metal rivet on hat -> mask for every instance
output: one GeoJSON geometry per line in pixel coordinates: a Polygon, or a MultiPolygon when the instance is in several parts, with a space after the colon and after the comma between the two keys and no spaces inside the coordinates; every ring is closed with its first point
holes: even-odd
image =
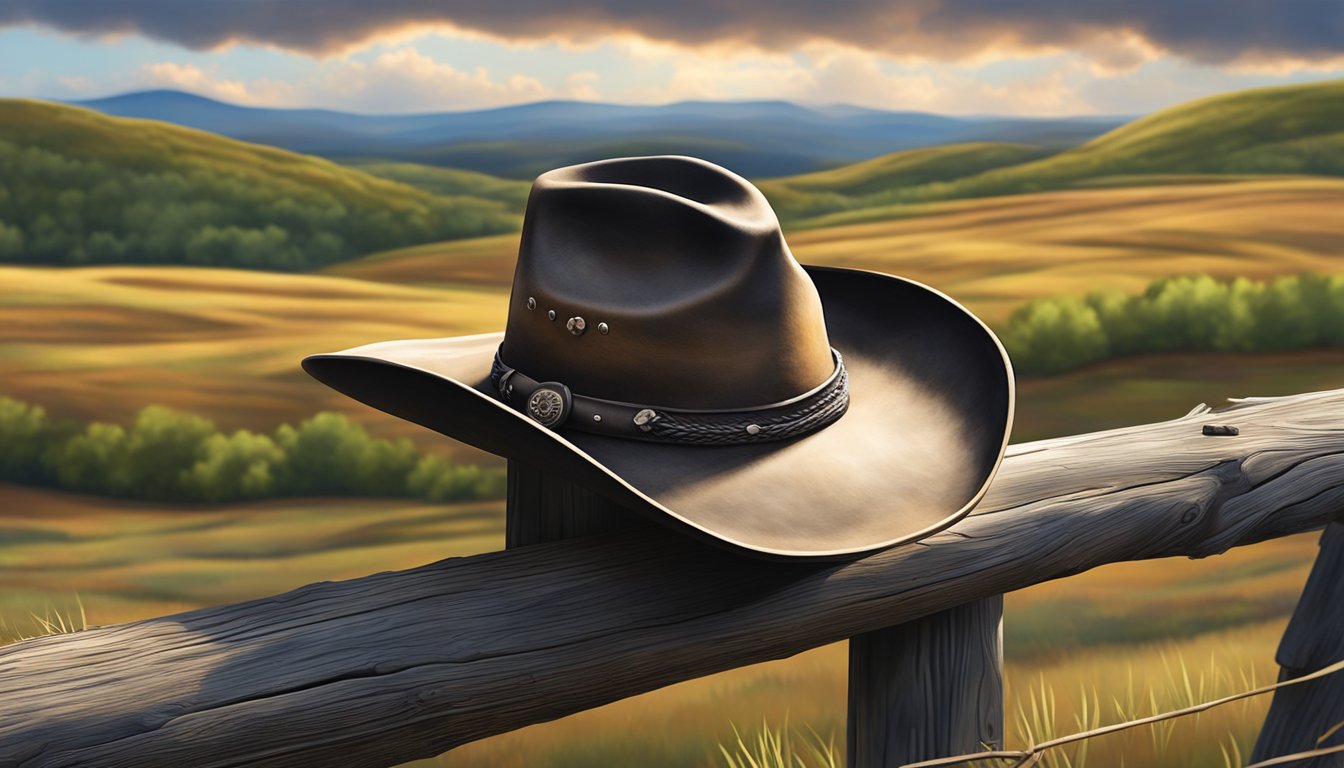
{"type": "Polygon", "coordinates": [[[602,418],[600,414],[594,414],[593,417],[593,421],[596,422],[601,422],[602,418]]]}
{"type": "Polygon", "coordinates": [[[548,318],[553,321],[557,319],[557,314],[555,310],[548,310],[548,318]]]}
{"type": "Polygon", "coordinates": [[[749,424],[745,429],[748,434],[753,435],[758,434],[761,430],[760,426],[753,424],[749,424]]]}
{"type": "Polygon", "coordinates": [[[606,322],[600,322],[597,327],[599,332],[603,335],[607,335],[610,329],[606,322]]]}
{"type": "Polygon", "coordinates": [[[646,408],[639,411],[634,415],[633,420],[634,424],[642,431],[647,432],[652,429],[652,423],[657,421],[658,417],[657,413],[651,409],[646,408]]]}
{"type": "Polygon", "coordinates": [[[531,310],[535,309],[536,305],[536,301],[534,297],[529,297],[526,304],[527,308],[531,310]]]}
{"type": "Polygon", "coordinates": [[[586,329],[586,321],[580,316],[576,316],[569,319],[566,326],[573,335],[582,335],[586,329]]]}

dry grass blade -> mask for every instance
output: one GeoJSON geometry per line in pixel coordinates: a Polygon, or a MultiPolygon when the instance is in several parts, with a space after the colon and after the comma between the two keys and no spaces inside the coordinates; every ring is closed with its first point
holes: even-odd
{"type": "Polygon", "coordinates": [[[43,615],[30,612],[29,617],[40,630],[36,635],[29,636],[0,619],[0,635],[12,636],[14,640],[24,640],[39,636],[79,632],[89,628],[86,610],[77,592],[75,598],[78,616],[71,609],[62,614],[60,609],[48,604],[43,615]]]}
{"type": "Polygon", "coordinates": [[[1332,736],[1344,728],[1344,721],[1341,721],[1330,728],[1326,731],[1317,739],[1316,744],[1318,747],[1321,745],[1332,736]]]}
{"type": "Polygon", "coordinates": [[[1240,768],[1243,762],[1239,744],[1234,733],[1229,733],[1229,741],[1228,745],[1224,745],[1220,744],[1220,751],[1221,751],[1225,768],[1240,768]]]}
{"type": "Polygon", "coordinates": [[[735,743],[732,748],[719,743],[718,748],[725,761],[727,768],[839,768],[839,759],[833,736],[825,740],[814,730],[809,727],[809,737],[801,747],[797,747],[786,716],[783,726],[777,730],[772,729],[767,721],[762,721],[761,729],[754,738],[746,739],[733,723],[732,727],[735,743]]]}
{"type": "MultiPolygon", "coordinates": [[[[975,753],[904,764],[901,768],[934,768],[993,759],[1028,759],[1042,754],[1046,751],[1068,744],[1144,725],[1199,713],[1232,702],[1323,677],[1344,670],[1344,660],[1340,660],[1326,667],[1311,673],[1249,691],[1244,691],[1211,701],[1180,709],[1065,736],[1037,744],[1029,750],[1005,751],[975,753]]],[[[1318,753],[1323,754],[1344,751],[1344,744],[1318,753]]],[[[1266,762],[1256,765],[1272,765],[1280,763],[1266,762]]],[[[1302,756],[1316,756],[1303,752],[1302,756]]]]}

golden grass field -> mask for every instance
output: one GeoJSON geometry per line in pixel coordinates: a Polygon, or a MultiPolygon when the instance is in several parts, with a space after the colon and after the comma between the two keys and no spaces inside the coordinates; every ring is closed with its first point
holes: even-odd
{"type": "MultiPolygon", "coordinates": [[[[0,379],[5,393],[77,418],[126,418],[143,405],[160,402],[209,415],[226,427],[264,428],[323,409],[342,410],[384,434],[424,434],[379,416],[310,381],[297,367],[302,356],[384,339],[452,335],[501,329],[517,240],[511,235],[425,246],[366,257],[314,276],[182,267],[0,268],[0,379]]],[[[1206,272],[1222,277],[1337,271],[1344,242],[1344,181],[1311,178],[1057,192],[921,206],[918,218],[801,231],[788,237],[800,261],[890,271],[927,282],[962,301],[995,325],[1028,299],[1085,292],[1101,285],[1137,292],[1155,276],[1206,272]]]]}
{"type": "Polygon", "coordinates": [[[500,329],[506,302],[499,289],[470,286],[422,288],[332,277],[184,267],[99,267],[72,269],[0,267],[0,386],[6,395],[45,406],[58,415],[125,421],[146,404],[164,404],[207,415],[228,428],[269,429],[281,421],[302,419],[319,410],[339,410],[368,423],[382,435],[407,435],[437,445],[422,429],[375,415],[370,410],[312,381],[298,366],[304,356],[391,338],[446,336],[500,329]]]}
{"type": "MultiPolygon", "coordinates": [[[[890,220],[802,230],[786,234],[795,256],[803,263],[888,271],[928,283],[968,305],[992,324],[1005,320],[1011,311],[1034,297],[1083,294],[1101,285],[1136,293],[1157,277],[1174,274],[1208,273],[1217,277],[1263,277],[1308,271],[1337,273],[1344,247],[1344,180],[1313,178],[1278,178],[1065,191],[937,203],[893,209],[890,220]]],[[[463,282],[459,265],[469,265],[469,284],[508,289],[517,247],[516,235],[394,250],[330,268],[330,274],[396,283],[454,286],[463,282]]]]}
{"type": "MultiPolygon", "coordinates": [[[[265,429],[327,409],[348,413],[381,435],[405,435],[434,450],[457,451],[456,444],[347,400],[308,379],[297,367],[301,356],[378,340],[473,333],[502,327],[516,235],[390,251],[311,276],[167,267],[0,268],[0,391],[69,417],[125,421],[141,406],[157,402],[212,416],[221,426],[265,429]]],[[[1197,272],[1260,278],[1303,271],[1340,272],[1344,240],[1344,180],[1274,179],[1059,192],[928,205],[889,221],[803,230],[788,236],[800,261],[905,273],[945,291],[997,324],[1030,298],[1082,293],[1105,284],[1134,292],[1157,276],[1197,272]]],[[[37,631],[36,615],[77,615],[76,594],[93,624],[110,623],[270,594],[317,580],[347,578],[501,547],[502,504],[434,505],[410,501],[307,499],[220,506],[148,505],[0,485],[0,640],[37,631]]],[[[1054,730],[1074,731],[1081,690],[1098,692],[1102,722],[1115,719],[1114,695],[1127,707],[1127,669],[1146,714],[1148,685],[1160,707],[1180,704],[1191,692],[1170,687],[1178,657],[1210,695],[1274,677],[1273,648],[1314,556],[1315,536],[1300,536],[1237,550],[1214,559],[1117,565],[1009,595],[1006,626],[1010,711],[1044,683],[1056,693],[1054,730]]],[[[789,659],[685,683],[562,720],[471,744],[424,765],[463,766],[720,765],[715,745],[732,739],[731,722],[745,729],[789,722],[843,738],[844,650],[833,645],[789,659]]],[[[1177,417],[1202,400],[1344,387],[1344,350],[1256,356],[1197,355],[1117,360],[1055,378],[1022,380],[1015,441],[1177,417]]],[[[1169,745],[1156,752],[1149,730],[1092,744],[1086,765],[1224,765],[1218,747],[1234,738],[1245,755],[1267,701],[1259,700],[1178,724],[1169,745]]]]}

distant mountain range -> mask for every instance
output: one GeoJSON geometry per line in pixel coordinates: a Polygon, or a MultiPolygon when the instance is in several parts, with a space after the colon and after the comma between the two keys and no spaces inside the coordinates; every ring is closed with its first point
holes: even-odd
{"type": "Polygon", "coordinates": [[[528,179],[552,167],[618,155],[670,153],[691,154],[716,162],[752,178],[766,178],[825,169],[905,149],[958,142],[986,141],[1022,143],[1057,149],[1081,143],[1127,121],[1121,117],[1042,118],[954,117],[914,112],[887,112],[849,106],[807,107],[783,101],[731,102],[686,102],[657,106],[634,106],[566,101],[551,101],[477,111],[398,115],[365,115],[314,109],[271,109],[238,106],[179,91],[158,90],[73,103],[111,115],[160,120],[243,140],[344,161],[393,160],[480,171],[509,178],[528,179]]]}

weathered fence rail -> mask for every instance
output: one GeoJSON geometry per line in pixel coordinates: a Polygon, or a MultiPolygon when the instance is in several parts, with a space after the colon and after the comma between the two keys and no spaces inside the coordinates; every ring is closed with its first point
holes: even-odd
{"type": "Polygon", "coordinates": [[[40,638],[0,648],[0,766],[386,766],[705,674],[781,657],[1111,562],[1176,555],[1202,557],[1255,541],[1320,528],[1344,511],[1344,395],[1344,390],[1240,403],[1211,417],[1203,408],[1175,421],[1015,446],[977,513],[935,537],[845,564],[801,565],[751,561],[647,528],[539,544],[342,582],[314,584],[280,596],[73,634],[40,638]],[[1202,436],[1206,423],[1235,424],[1239,437],[1202,436]]]}

